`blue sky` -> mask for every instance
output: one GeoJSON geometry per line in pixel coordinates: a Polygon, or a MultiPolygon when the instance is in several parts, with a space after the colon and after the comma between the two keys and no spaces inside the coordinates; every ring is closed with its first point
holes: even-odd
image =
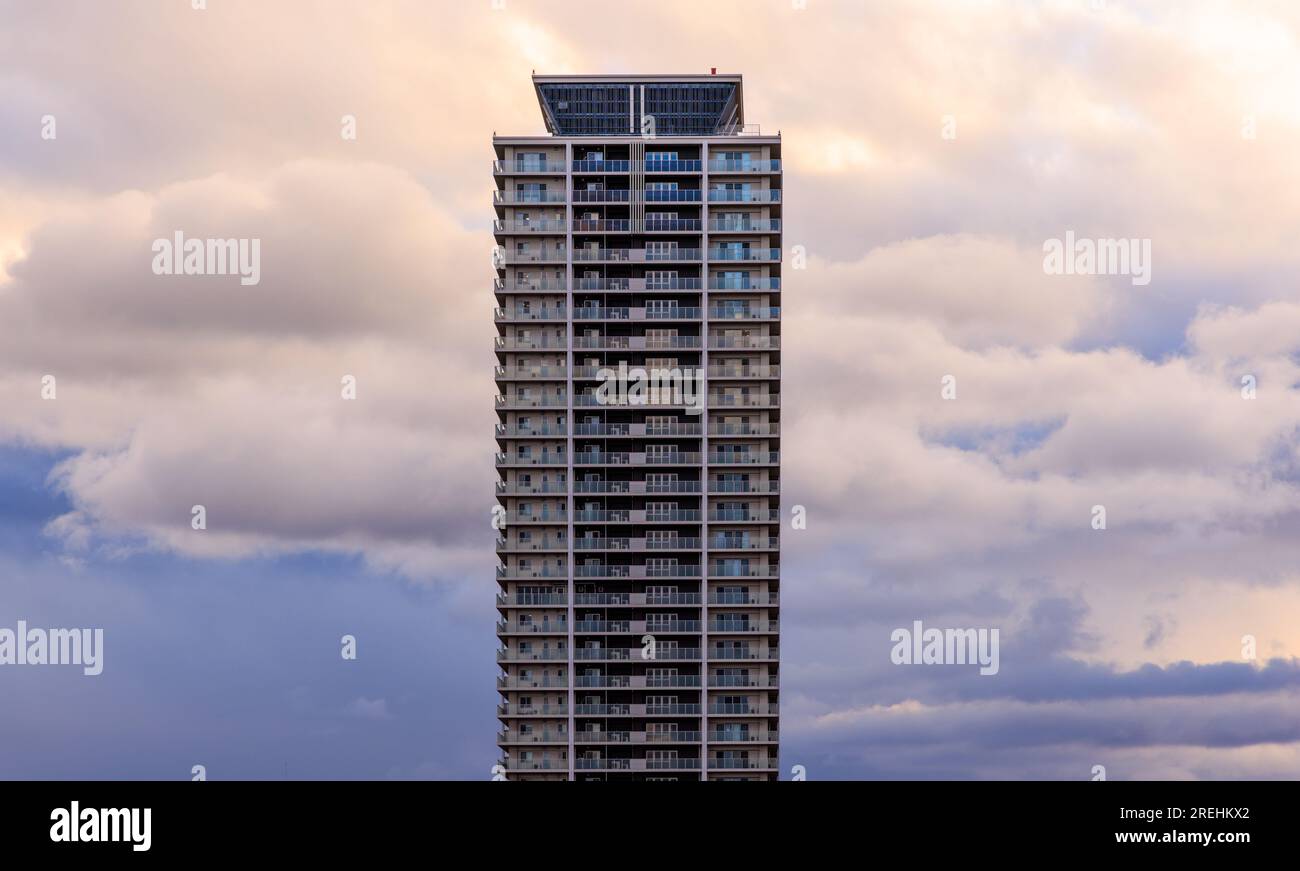
{"type": "Polygon", "coordinates": [[[5,668],[0,674],[6,698],[15,699],[3,728],[6,752],[0,771],[5,778],[189,778],[192,765],[205,764],[210,779],[317,778],[485,778],[496,752],[492,580],[482,580],[482,606],[466,614],[440,588],[416,586],[368,571],[358,558],[307,555],[225,561],[196,560],[168,554],[139,554],[109,562],[70,566],[40,529],[69,506],[43,486],[52,461],[46,452],[10,448],[0,454],[5,616],[10,628],[18,618],[33,626],[96,626],[105,629],[105,671],[89,678],[76,669],[5,668]],[[339,640],[347,633],[358,638],[358,659],[344,661],[339,640]]]}

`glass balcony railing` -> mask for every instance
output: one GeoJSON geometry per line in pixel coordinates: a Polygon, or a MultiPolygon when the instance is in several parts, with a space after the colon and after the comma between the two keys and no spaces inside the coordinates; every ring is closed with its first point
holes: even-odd
{"type": "Polygon", "coordinates": [[[781,193],[779,189],[763,190],[752,190],[715,188],[708,191],[708,202],[744,203],[781,203],[781,193]]]}
{"type": "Polygon", "coordinates": [[[538,173],[565,174],[565,162],[558,158],[550,161],[537,159],[521,160],[502,160],[493,162],[493,172],[500,174],[517,174],[538,173]]]}
{"type": "Polygon", "coordinates": [[[709,259],[718,261],[765,262],[780,261],[782,251],[778,248],[730,247],[710,248],[708,254],[709,259]]]}
{"type": "Polygon", "coordinates": [[[727,160],[710,160],[708,166],[710,173],[773,173],[781,171],[781,160],[729,159],[727,160]]]}
{"type": "Polygon", "coordinates": [[[726,219],[709,221],[709,231],[714,233],[723,232],[738,232],[771,233],[781,231],[781,221],[777,219],[764,220],[756,219],[726,219]]]}
{"type": "Polygon", "coordinates": [[[780,290],[780,278],[714,276],[709,279],[709,290],[780,290]]]}
{"type": "Polygon", "coordinates": [[[513,204],[566,203],[566,192],[562,190],[545,190],[541,191],[531,190],[496,190],[494,194],[494,203],[508,205],[513,204]]]}

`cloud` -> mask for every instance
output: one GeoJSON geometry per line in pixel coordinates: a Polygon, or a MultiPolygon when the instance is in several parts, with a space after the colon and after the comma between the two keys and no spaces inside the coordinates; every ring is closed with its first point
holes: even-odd
{"type": "Polygon", "coordinates": [[[369,699],[360,697],[353,700],[348,707],[349,715],[357,718],[371,720],[387,720],[393,717],[389,711],[386,699],[369,699]]]}
{"type": "MultiPolygon", "coordinates": [[[[1085,776],[1100,749],[1118,771],[1171,778],[1296,774],[1295,612],[1300,605],[1300,311],[1292,281],[1300,262],[1290,231],[1300,220],[1297,12],[1272,5],[1000,4],[720,3],[626,3],[620,28],[676,38],[610,43],[608,23],[579,3],[439,6],[400,1],[305,14],[303,5],[231,2],[203,11],[146,3],[17,6],[0,38],[0,125],[19,134],[0,144],[0,441],[53,459],[38,510],[46,547],[86,576],[169,560],[237,575],[248,565],[319,558],[433,585],[456,608],[490,597],[492,464],[489,134],[540,130],[528,72],[695,69],[701,57],[746,75],[747,119],[784,135],[786,243],[806,246],[807,269],[786,269],[783,305],[783,495],[808,509],[808,529],[784,532],[783,675],[791,750],[845,776],[1085,776]],[[881,651],[890,629],[916,619],[939,625],[1000,627],[1007,646],[997,681],[890,666],[881,651]],[[149,244],[180,229],[188,235],[262,239],[262,283],[152,275],[149,244]],[[1152,240],[1153,283],[1043,274],[1041,244],[1064,234],[1152,240]],[[1240,662],[1244,634],[1258,636],[1267,666],[1240,662]],[[59,139],[40,140],[38,119],[56,114],[59,139]],[[359,119],[355,143],[338,136],[341,115],[359,119]],[[41,377],[57,376],[58,399],[40,399],[41,377]],[[357,400],[341,399],[342,376],[357,377],[357,400]],[[208,529],[190,528],[193,505],[207,508],[208,529]],[[955,377],[956,399],[941,398],[943,377],[955,377]],[[717,32],[736,35],[719,56],[717,32]]],[[[396,777],[468,770],[421,747],[373,768],[396,777]]],[[[320,710],[400,702],[392,687],[336,693],[320,710]]],[[[454,670],[436,666],[417,681],[449,682],[454,670]]]]}

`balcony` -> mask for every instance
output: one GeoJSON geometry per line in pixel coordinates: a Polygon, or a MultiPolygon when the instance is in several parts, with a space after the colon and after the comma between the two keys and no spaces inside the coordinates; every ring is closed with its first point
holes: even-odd
{"type": "Polygon", "coordinates": [[[553,494],[567,494],[567,489],[563,482],[542,482],[526,485],[514,482],[497,481],[496,486],[496,492],[500,495],[530,495],[553,494]]]}
{"type": "Polygon", "coordinates": [[[542,760],[498,760],[498,766],[507,771],[550,771],[567,772],[569,766],[565,760],[558,760],[544,759],[542,760]]]}
{"type": "Polygon", "coordinates": [[[779,621],[718,620],[709,622],[709,633],[732,634],[761,633],[765,634],[779,632],[779,621]]]}
{"type": "Polygon", "coordinates": [[[780,350],[780,336],[724,336],[710,333],[709,340],[709,350],[780,350]]]}
{"type": "Polygon", "coordinates": [[[702,706],[697,703],[676,703],[674,704],[645,704],[644,709],[644,716],[698,716],[702,710],[702,706]]]}
{"type": "Polygon", "coordinates": [[[496,351],[522,351],[551,350],[558,351],[567,350],[567,339],[563,336],[542,336],[537,338],[527,339],[511,337],[497,336],[494,343],[496,351]]]}
{"type": "Polygon", "coordinates": [[[493,222],[494,232],[498,234],[553,234],[562,235],[567,233],[568,227],[568,222],[564,220],[504,220],[498,219],[493,222]]]}
{"type": "Polygon", "coordinates": [[[732,159],[730,160],[709,160],[708,167],[710,173],[735,173],[740,174],[763,173],[781,173],[781,160],[752,160],[744,159],[738,160],[732,159]]]}
{"type": "Polygon", "coordinates": [[[643,494],[692,494],[701,492],[701,483],[695,480],[645,482],[644,481],[573,481],[574,494],[595,494],[602,493],[638,495],[643,494]]]}
{"type": "Polygon", "coordinates": [[[733,365],[729,366],[711,365],[708,369],[708,377],[713,378],[740,378],[744,379],[775,378],[780,376],[780,367],[776,365],[755,365],[739,366],[733,365]]]}
{"type": "Polygon", "coordinates": [[[561,676],[547,676],[531,678],[500,676],[497,680],[497,689],[569,689],[569,678],[561,676]]]}
{"type": "Polygon", "coordinates": [[[708,193],[708,203],[756,203],[779,204],[781,200],[781,191],[776,189],[770,190],[744,190],[710,189],[708,193]]]}
{"type": "Polygon", "coordinates": [[[773,262],[781,260],[781,248],[760,248],[723,247],[708,249],[708,257],[710,261],[751,262],[773,262]]]}
{"type": "MultiPolygon", "coordinates": [[[[496,605],[501,606],[515,607],[530,606],[567,606],[568,602],[567,594],[561,593],[544,594],[532,593],[517,593],[513,595],[499,593],[496,597],[496,605]]],[[[519,572],[518,576],[525,579],[530,579],[538,577],[557,577],[554,573],[525,573],[519,572]]],[[[558,577],[564,579],[568,577],[561,569],[558,577]]],[[[502,567],[498,567],[497,576],[503,577],[502,567]]]]}
{"type": "Polygon", "coordinates": [[[660,219],[648,218],[643,222],[642,229],[649,233],[660,232],[689,233],[699,233],[702,228],[702,221],[698,219],[660,219]]]}
{"type": "Polygon", "coordinates": [[[708,227],[710,233],[781,233],[781,219],[725,219],[723,220],[710,220],[708,227]]]}
{"type": "MultiPolygon", "coordinates": [[[[513,568],[505,566],[497,566],[496,577],[500,580],[522,580],[526,581],[544,579],[567,580],[567,573],[565,568],[548,566],[536,569],[513,568]]],[[[555,604],[548,601],[535,601],[522,603],[517,602],[509,603],[514,605],[523,604],[555,604]]],[[[507,604],[500,601],[499,604],[507,604]]]]}
{"type": "Polygon", "coordinates": [[[701,550],[701,539],[697,537],[674,537],[666,539],[626,538],[600,537],[576,537],[573,542],[575,551],[606,551],[651,552],[669,550],[701,550]]]}
{"type": "Polygon", "coordinates": [[[539,321],[553,321],[564,322],[567,318],[567,310],[563,307],[552,309],[546,308],[536,309],[510,308],[496,307],[494,311],[494,320],[498,322],[509,321],[520,321],[524,322],[539,321]]]}
{"type": "Polygon", "coordinates": [[[567,545],[562,538],[545,539],[540,541],[522,541],[500,538],[495,540],[495,549],[497,553],[508,552],[544,552],[558,554],[567,553],[567,545]]]}
{"type": "Polygon", "coordinates": [[[701,320],[702,308],[690,306],[674,306],[647,309],[643,307],[611,307],[581,306],[574,309],[574,320],[581,321],[616,320],[647,321],[688,320],[701,320]]]}
{"type": "MultiPolygon", "coordinates": [[[[575,189],[572,193],[572,202],[577,203],[627,203],[634,202],[657,203],[698,203],[702,201],[700,189],[673,189],[657,190],[647,189],[640,192],[640,197],[634,199],[632,190],[617,188],[603,189],[575,189]]],[[[752,200],[755,202],[766,202],[769,200],[752,200]]],[[[750,202],[751,200],[735,200],[739,202],[750,202]]]]}
{"type": "Polygon", "coordinates": [[[747,493],[758,494],[774,494],[780,492],[779,481],[733,481],[713,480],[709,482],[708,493],[715,494],[747,493]]]}
{"type": "Polygon", "coordinates": [[[709,278],[709,290],[727,291],[732,290],[770,290],[775,291],[780,289],[780,279],[776,277],[768,278],[752,277],[729,278],[717,276],[709,278]]]}
{"type": "Polygon", "coordinates": [[[574,578],[664,578],[669,577],[700,578],[701,569],[700,565],[667,565],[596,564],[575,566],[574,578]]]}
{"type": "Polygon", "coordinates": [[[709,550],[760,550],[775,549],[779,547],[779,539],[774,536],[760,536],[751,538],[747,536],[715,535],[708,539],[709,550]]]}
{"type": "Polygon", "coordinates": [[[511,649],[498,649],[496,658],[498,662],[567,662],[569,657],[566,649],[519,650],[511,649]]]}
{"type": "Polygon", "coordinates": [[[626,174],[630,172],[632,162],[628,160],[605,160],[572,160],[572,169],[574,173],[603,173],[626,174]]]}
{"type": "MultiPolygon", "coordinates": [[[[620,662],[645,662],[644,651],[642,647],[630,648],[579,648],[574,651],[574,662],[592,662],[597,661],[620,662]]],[[[665,648],[657,650],[653,661],[699,661],[701,657],[701,650],[697,648],[665,648]]]]}
{"type": "Polygon", "coordinates": [[[708,598],[709,604],[713,606],[723,605],[738,606],[775,606],[779,604],[779,594],[773,591],[766,593],[711,593],[708,598]]]}
{"type": "Polygon", "coordinates": [[[567,291],[567,281],[560,279],[536,279],[526,280],[516,276],[513,281],[498,279],[494,281],[494,293],[541,291],[567,291]]]}
{"type": "Polygon", "coordinates": [[[495,370],[495,379],[500,380],[561,380],[567,378],[567,368],[563,366],[536,366],[527,368],[519,367],[512,369],[505,366],[497,366],[495,370]]]}
{"type": "Polygon", "coordinates": [[[701,233],[703,224],[700,219],[681,218],[671,219],[658,219],[650,218],[635,221],[628,219],[601,219],[582,218],[572,221],[574,234],[589,233],[626,233],[635,232],[658,233],[662,232],[673,233],[701,233]]]}
{"type": "Polygon", "coordinates": [[[630,201],[630,189],[598,189],[596,190],[573,190],[573,203],[625,203],[630,201]]]}
{"type": "Polygon", "coordinates": [[[696,758],[664,759],[601,759],[579,758],[574,760],[576,769],[581,770],[640,771],[655,770],[660,771],[681,770],[699,770],[701,761],[696,758]]]}
{"type": "Polygon", "coordinates": [[[580,731],[575,734],[575,744],[587,744],[700,743],[702,733],[698,731],[679,730],[663,731],[580,731]]]}
{"type": "Polygon", "coordinates": [[[544,453],[537,455],[530,455],[510,454],[499,452],[495,456],[495,463],[496,467],[511,466],[522,466],[533,467],[538,466],[567,467],[566,455],[562,453],[544,453]]]}
{"type": "Polygon", "coordinates": [[[535,408],[567,408],[567,397],[550,395],[533,397],[527,397],[515,395],[496,395],[496,404],[498,408],[530,409],[535,408]]]}
{"type": "Polygon", "coordinates": [[[708,761],[708,769],[713,770],[734,770],[738,769],[745,770],[772,769],[776,767],[775,761],[764,758],[756,758],[750,759],[742,758],[710,757],[708,761]]]}
{"type": "Polygon", "coordinates": [[[506,514],[507,523],[514,524],[567,524],[567,514],[563,511],[546,511],[537,514],[516,512],[506,514]]]}
{"type": "MultiPolygon", "coordinates": [[[[719,408],[777,408],[780,404],[780,394],[746,394],[710,393],[707,400],[709,406],[719,408]]],[[[712,343],[715,337],[711,337],[710,347],[717,347],[712,343]]]]}
{"type": "Polygon", "coordinates": [[[711,306],[709,310],[709,318],[715,320],[758,320],[762,321],[779,320],[781,311],[780,307],[771,307],[761,306],[757,307],[741,306],[711,306]]]}
{"type": "MultiPolygon", "coordinates": [[[[641,336],[614,336],[602,335],[593,337],[576,335],[573,339],[573,349],[578,350],[650,350],[697,349],[701,348],[701,338],[697,336],[677,336],[663,337],[641,336]]],[[[603,404],[592,401],[588,404],[603,404]]]]}
{"type": "Polygon", "coordinates": [[[603,452],[581,451],[574,454],[574,465],[586,466],[651,465],[699,465],[703,455],[697,452],[648,453],[642,452],[603,452]]]}
{"type": "MultiPolygon", "coordinates": [[[[688,423],[653,424],[623,423],[575,423],[574,431],[576,436],[608,436],[615,437],[624,436],[629,437],[652,436],[698,436],[703,432],[700,424],[688,423]]],[[[597,377],[598,367],[575,367],[575,378],[588,377],[597,377]]]]}
{"type": "Polygon", "coordinates": [[[651,203],[701,202],[701,193],[698,189],[653,190],[647,188],[644,192],[644,202],[651,203]]]}
{"type": "Polygon", "coordinates": [[[567,621],[551,622],[546,621],[540,622],[516,622],[498,621],[496,628],[498,634],[546,634],[563,635],[567,634],[568,628],[567,621]]]}
{"type": "Polygon", "coordinates": [[[544,160],[532,159],[528,160],[499,160],[493,162],[493,174],[539,174],[564,175],[566,172],[565,163],[562,159],[544,160]]]}
{"type": "Polygon", "coordinates": [[[756,423],[713,423],[709,425],[709,435],[714,436],[775,436],[780,434],[779,422],[758,422],[756,423]]]}
{"type": "Polygon", "coordinates": [[[575,523],[637,523],[656,522],[679,523],[700,523],[702,511],[695,509],[679,509],[658,511],[589,509],[576,511],[574,515],[575,523]]]}
{"type": "Polygon", "coordinates": [[[779,565],[757,566],[732,565],[718,562],[710,562],[707,573],[712,577],[766,577],[771,578],[779,576],[779,565]]]}
{"type": "Polygon", "coordinates": [[[574,248],[573,255],[573,262],[621,262],[636,263],[659,262],[698,262],[701,258],[701,249],[669,247],[660,249],[600,248],[574,248]]]}
{"type": "Polygon", "coordinates": [[[779,737],[777,732],[761,732],[735,731],[716,731],[708,733],[707,740],[711,743],[778,743],[779,737]]]}
{"type": "Polygon", "coordinates": [[[575,678],[575,689],[629,689],[674,688],[685,689],[701,687],[701,680],[699,675],[650,676],[646,675],[581,675],[575,678]]]}
{"type": "Polygon", "coordinates": [[[617,607],[622,606],[634,607],[655,606],[699,606],[703,600],[699,592],[678,592],[674,593],[575,593],[575,606],[617,607]]]}
{"type": "Polygon", "coordinates": [[[648,159],[643,161],[617,160],[576,160],[572,162],[572,169],[575,174],[627,174],[635,169],[647,173],[701,173],[703,166],[701,160],[658,160],[648,159]]]}
{"type": "Polygon", "coordinates": [[[511,426],[498,423],[496,427],[496,435],[500,437],[564,437],[567,429],[563,426],[533,426],[529,427],[511,426]]]}
{"type": "Polygon", "coordinates": [[[779,661],[779,650],[776,646],[765,649],[758,648],[750,649],[747,644],[743,647],[710,648],[708,656],[709,661],[779,661]]]}
{"type": "Polygon", "coordinates": [[[495,205],[521,205],[563,203],[567,201],[565,190],[549,190],[541,191],[519,190],[496,190],[493,199],[495,205]]]}
{"type": "Polygon", "coordinates": [[[534,251],[528,250],[524,251],[507,249],[499,247],[495,251],[496,262],[512,265],[519,264],[545,263],[564,264],[568,262],[568,249],[547,248],[534,251]]]}
{"type": "Polygon", "coordinates": [[[695,703],[659,704],[613,704],[597,703],[595,704],[579,704],[575,706],[576,716],[623,717],[663,716],[700,716],[702,705],[695,703]]]}
{"type": "Polygon", "coordinates": [[[674,619],[672,620],[626,620],[617,621],[607,620],[596,620],[576,621],[574,629],[575,633],[590,634],[641,634],[647,632],[697,634],[701,632],[702,621],[687,619],[674,619]]]}
{"type": "Polygon", "coordinates": [[[540,732],[522,733],[511,731],[507,732],[498,732],[497,737],[497,744],[501,746],[508,746],[538,744],[562,744],[567,746],[568,740],[568,734],[560,732],[540,732]]]}
{"type": "Polygon", "coordinates": [[[497,716],[512,717],[533,717],[538,716],[549,717],[568,716],[568,705],[522,705],[510,703],[497,704],[497,716]]]}
{"type": "Polygon", "coordinates": [[[649,290],[701,290],[703,281],[699,278],[666,278],[650,279],[642,277],[632,278],[575,278],[575,289],[590,291],[624,291],[643,292],[649,290]]]}
{"type": "Polygon", "coordinates": [[[703,168],[703,161],[696,159],[652,159],[648,158],[641,164],[645,174],[662,173],[683,173],[688,174],[701,172],[703,168]]]}
{"type": "Polygon", "coordinates": [[[774,675],[753,675],[749,676],[733,675],[710,675],[708,683],[709,688],[721,688],[732,689],[736,688],[759,689],[775,689],[779,686],[778,677],[774,675]]]}
{"type": "Polygon", "coordinates": [[[708,455],[708,464],[719,465],[774,465],[779,463],[779,452],[746,451],[742,452],[713,453],[708,455]]]}
{"type": "Polygon", "coordinates": [[[746,522],[775,523],[780,522],[779,512],[774,509],[765,511],[761,510],[741,509],[730,509],[709,511],[709,522],[725,522],[729,523],[746,522]]]}
{"type": "Polygon", "coordinates": [[[710,704],[708,708],[709,715],[732,716],[776,716],[779,711],[778,706],[758,703],[751,704],[745,703],[741,704],[710,704]]]}

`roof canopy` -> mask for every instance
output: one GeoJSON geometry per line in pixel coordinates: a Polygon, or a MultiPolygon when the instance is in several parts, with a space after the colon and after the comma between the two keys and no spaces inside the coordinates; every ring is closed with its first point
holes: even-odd
{"type": "Polygon", "coordinates": [[[574,136],[639,136],[648,131],[658,136],[705,136],[725,134],[743,127],[742,76],[711,74],[707,75],[561,76],[532,76],[547,128],[553,135],[574,136]]]}

